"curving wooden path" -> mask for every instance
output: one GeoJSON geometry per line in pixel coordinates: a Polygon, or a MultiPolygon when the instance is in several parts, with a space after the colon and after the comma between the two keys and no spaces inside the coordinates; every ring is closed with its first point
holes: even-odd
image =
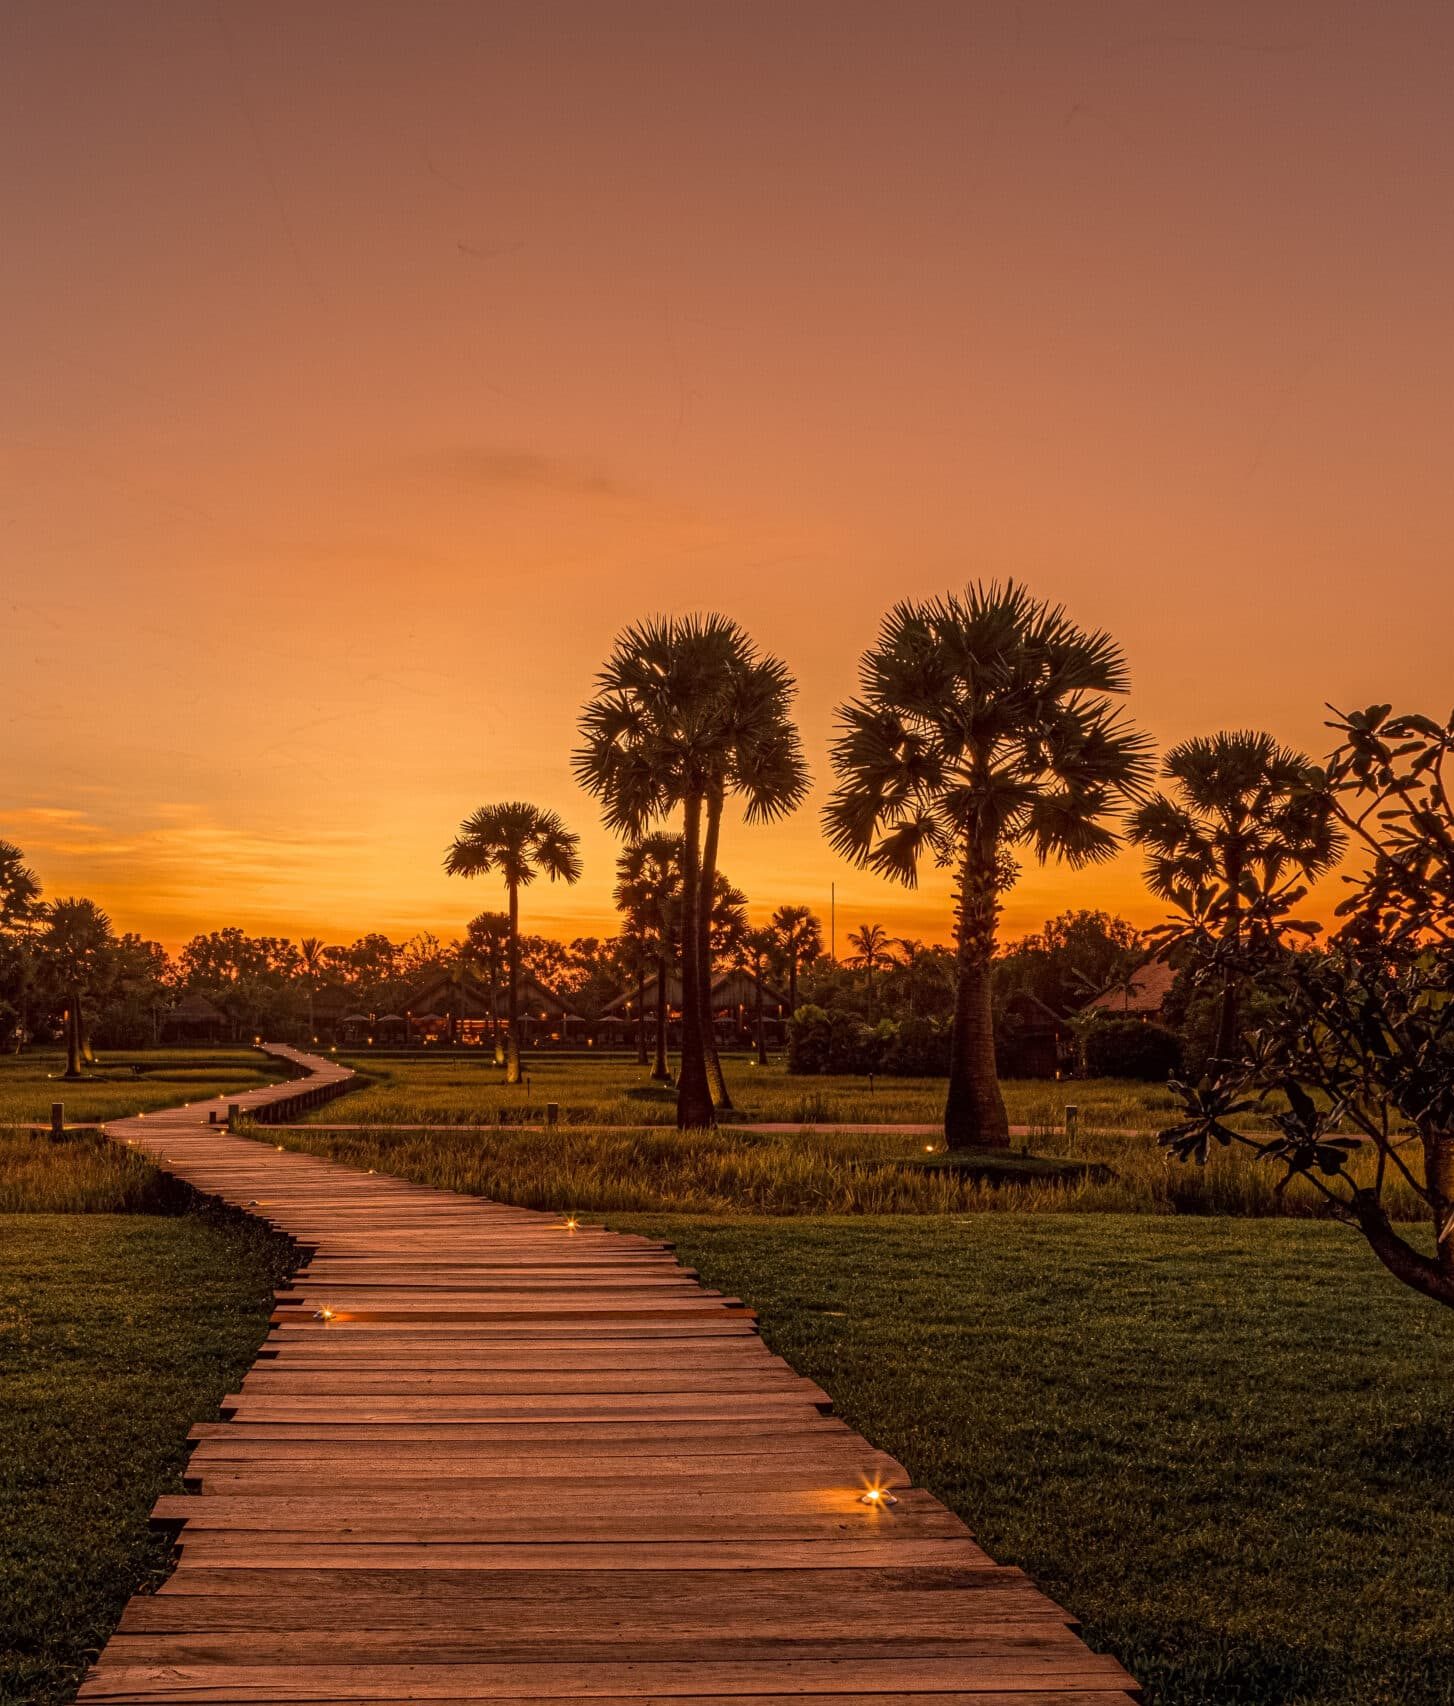
{"type": "MultiPolygon", "coordinates": [[[[254,1366],[218,1421],[194,1427],[187,1495],[160,1499],[154,1517],[178,1532],[179,1564],[156,1595],[134,1598],[80,1691],[83,1702],[230,1703],[696,1702],[696,1706],[1126,1706],[1135,1684],[1115,1661],[1089,1652],[1062,1613],[1017,1570],[995,1565],[954,1515],[829,1412],[829,1397],[768,1351],[740,1302],[703,1287],[664,1244],[354,1170],[209,1126],[216,1102],[116,1123],[108,1129],[196,1187],[269,1220],[309,1252],[254,1366]],[[897,1502],[863,1502],[878,1487],[897,1502]]],[[[347,1071],[319,1058],[276,1049],[311,1075],[302,1093],[328,1095],[347,1071]]],[[[297,1081],[227,1099],[250,1109],[297,1105],[297,1081]]]]}

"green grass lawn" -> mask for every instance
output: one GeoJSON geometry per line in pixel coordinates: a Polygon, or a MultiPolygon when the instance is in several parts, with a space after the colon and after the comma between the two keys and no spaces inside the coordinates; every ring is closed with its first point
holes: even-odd
{"type": "Polygon", "coordinates": [[[81,1081],[64,1081],[65,1057],[61,1051],[29,1050],[20,1055],[0,1055],[0,1127],[49,1122],[51,1103],[62,1101],[67,1123],[103,1121],[252,1088],[287,1076],[287,1068],[250,1048],[106,1051],[81,1081]]]}
{"type": "Polygon", "coordinates": [[[771,1344],[835,1396],[838,1412],[963,1515],[992,1555],[1021,1565],[1082,1620],[1092,1645],[1115,1653],[1144,1682],[1152,1706],[1444,1706],[1454,1697],[1454,1317],[1398,1288],[1345,1229],[1304,1222],[1003,1215],[940,1219],[717,1220],[610,1215],[608,1225],[670,1236],[707,1280],[754,1303],[771,1344]]]}
{"type": "Polygon", "coordinates": [[[242,1217],[26,1214],[0,1216],[0,1536],[0,1701],[36,1705],[70,1698],[90,1650],[105,1642],[127,1597],[165,1573],[166,1542],[147,1530],[147,1514],[159,1494],[178,1491],[189,1425],[216,1412],[218,1399],[237,1384],[264,1336],[273,1290],[286,1272],[287,1245],[242,1217]]]}

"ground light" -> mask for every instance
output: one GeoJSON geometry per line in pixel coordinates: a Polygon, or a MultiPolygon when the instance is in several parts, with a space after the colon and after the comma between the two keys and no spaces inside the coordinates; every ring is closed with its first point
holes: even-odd
{"type": "Polygon", "coordinates": [[[573,1216],[568,1216],[563,1223],[563,1229],[573,1232],[579,1228],[579,1220],[573,1216]]]}
{"type": "Polygon", "coordinates": [[[325,1305],[315,1312],[314,1318],[324,1322],[333,1321],[336,1317],[335,1312],[329,1307],[325,1305]]]}
{"type": "Polygon", "coordinates": [[[873,1507],[887,1507],[895,1505],[898,1501],[894,1495],[881,1487],[874,1486],[870,1488],[861,1495],[860,1502],[873,1507]]]}

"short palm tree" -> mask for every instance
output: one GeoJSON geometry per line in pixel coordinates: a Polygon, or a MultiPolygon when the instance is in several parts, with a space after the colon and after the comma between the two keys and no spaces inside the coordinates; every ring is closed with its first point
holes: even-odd
{"type": "Polygon", "coordinates": [[[519,973],[520,969],[519,890],[543,873],[552,881],[577,882],[581,873],[578,836],[568,830],[559,815],[526,802],[515,801],[481,807],[463,822],[460,833],[446,853],[444,864],[447,874],[471,877],[498,871],[505,883],[508,897],[508,944],[506,1082],[514,1085],[521,1081],[519,1034],[519,973]]]}
{"type": "Polygon", "coordinates": [[[505,980],[510,936],[510,919],[507,913],[486,911],[475,916],[467,926],[467,936],[475,962],[483,966],[489,996],[493,1058],[495,1066],[504,1066],[506,1059],[505,1042],[499,1026],[499,990],[505,980]]]}
{"type": "Polygon", "coordinates": [[[321,938],[309,936],[301,939],[299,945],[298,966],[304,981],[306,994],[308,1034],[311,1041],[316,1042],[315,1027],[315,996],[325,968],[325,947],[321,938]]]}
{"type": "Polygon", "coordinates": [[[799,969],[817,958],[822,951],[822,922],[804,905],[782,905],[773,913],[769,925],[776,938],[776,951],[786,966],[787,972],[789,1014],[795,1011],[799,969]]]}
{"type": "Polygon", "coordinates": [[[742,798],[748,821],[771,820],[793,809],[806,794],[808,781],[798,736],[789,714],[795,687],[783,663],[760,654],[737,623],[715,615],[653,618],[623,632],[596,681],[596,695],[582,711],[583,743],[574,758],[580,784],[603,800],[606,826],[634,840],[679,809],[682,813],[683,1033],[677,1116],[680,1129],[711,1127],[726,1090],[712,1044],[706,1007],[710,976],[710,907],[723,811],[728,797],[742,798]]]}
{"type": "Polygon", "coordinates": [[[864,970],[866,979],[866,993],[870,1022],[877,1017],[874,990],[874,975],[876,970],[895,962],[894,940],[884,928],[876,924],[865,924],[857,931],[849,931],[848,943],[856,952],[845,957],[844,964],[851,968],[864,970]]]}
{"type": "Polygon", "coordinates": [[[754,1038],[757,1064],[762,1067],[768,1065],[764,1013],[764,982],[769,962],[778,945],[777,932],[769,925],[747,931],[741,940],[740,953],[743,964],[749,970],[754,982],[754,1038]]]}
{"type": "Polygon", "coordinates": [[[680,930],[682,877],[682,845],[679,837],[657,832],[637,840],[618,856],[614,903],[626,915],[628,933],[638,945],[638,1032],[644,1044],[644,971],[647,955],[654,957],[656,978],[655,1055],[652,1078],[666,1084],[671,1077],[667,1058],[670,974],[680,930]]]}
{"type": "Polygon", "coordinates": [[[1111,697],[1127,692],[1127,672],[1121,649],[1104,633],[1083,631],[1064,614],[1013,583],[969,585],[964,594],[896,605],[862,660],[860,696],[840,708],[832,758],[838,782],[823,815],[832,847],[862,866],[913,887],[925,856],[953,872],[955,887],[956,996],[944,1131],[950,1148],[1009,1145],[1009,1126],[995,1066],[991,987],[1001,896],[1014,880],[1013,851],[1020,848],[1079,867],[1109,857],[1118,845],[1114,817],[1150,780],[1150,742],[1120,719],[1111,697]]]}
{"type": "Polygon", "coordinates": [[[81,1077],[83,1062],[93,1061],[83,1003],[104,973],[107,954],[116,940],[108,915],[89,899],[67,898],[49,903],[45,909],[45,926],[39,945],[43,961],[64,996],[66,1016],[67,1080],[81,1077]]]}
{"type": "MultiPolygon", "coordinates": [[[[1225,731],[1181,742],[1166,753],[1160,772],[1170,790],[1147,799],[1130,818],[1129,835],[1147,851],[1146,880],[1152,891],[1178,908],[1191,928],[1220,938],[1229,960],[1246,937],[1276,938],[1289,928],[1286,912],[1306,894],[1306,883],[1330,870],[1347,845],[1323,793],[1313,787],[1312,761],[1261,731],[1225,731]]],[[[1231,1060],[1239,1041],[1239,988],[1235,968],[1228,962],[1223,969],[1216,1049],[1218,1059],[1231,1060]]]]}

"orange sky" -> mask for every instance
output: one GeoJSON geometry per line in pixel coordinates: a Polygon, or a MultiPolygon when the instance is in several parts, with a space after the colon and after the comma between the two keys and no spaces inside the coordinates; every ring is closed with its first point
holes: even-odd
{"type": "MultiPolygon", "coordinates": [[[[887,603],[979,575],[1014,574],[1122,639],[1134,668],[1134,710],[1161,740],[1247,723],[1320,750],[1322,701],[1387,698],[1443,714],[1454,691],[1451,520],[1454,15],[1442,4],[793,3],[165,4],[10,0],[0,12],[4,377],[0,393],[2,835],[22,844],[52,893],[91,893],[125,926],[169,942],[223,922],[285,933],[453,932],[496,891],[443,877],[440,853],[467,809],[514,795],[558,808],[585,836],[585,882],[528,897],[528,925],[568,934],[608,927],[612,844],[568,774],[575,715],[616,629],[641,613],[715,605],[733,614],[798,673],[804,738],[821,782],[830,718],[887,603]]],[[[788,825],[726,833],[723,864],[761,906],[838,894],[839,935],[868,917],[927,938],[945,934],[946,884],[909,894],[850,870],[819,839],[819,791],[788,825]]],[[[1008,908],[1012,932],[1072,904],[1157,919],[1131,858],[1087,875],[1028,869],[1008,908]]]]}

